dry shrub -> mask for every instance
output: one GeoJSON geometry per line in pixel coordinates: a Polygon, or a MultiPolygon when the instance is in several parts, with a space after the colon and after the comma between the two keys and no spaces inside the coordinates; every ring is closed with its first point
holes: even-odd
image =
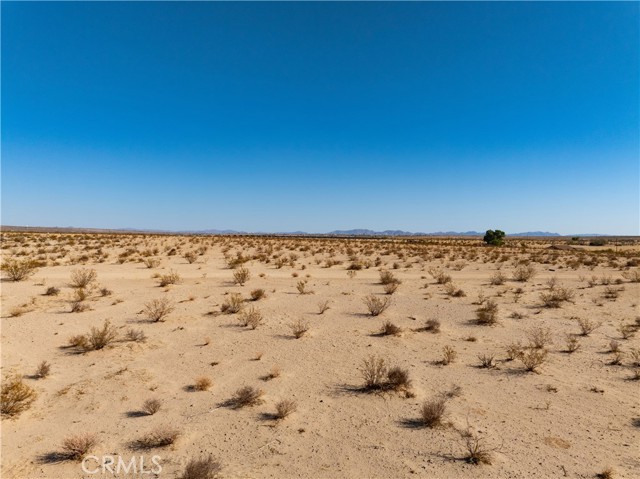
{"type": "Polygon", "coordinates": [[[387,321],[382,325],[380,333],[382,335],[392,335],[397,336],[401,334],[402,333],[402,329],[389,321],[387,321]]]}
{"type": "Polygon", "coordinates": [[[194,251],[189,251],[183,255],[184,259],[190,264],[193,264],[197,259],[198,254],[194,251]]]}
{"type": "Polygon", "coordinates": [[[565,338],[565,351],[568,353],[573,353],[577,351],[580,347],[581,346],[579,341],[578,338],[573,335],[567,334],[565,338]]]}
{"type": "Polygon", "coordinates": [[[153,415],[157,413],[161,408],[162,406],[162,402],[158,399],[153,398],[155,399],[149,399],[144,402],[142,408],[143,412],[144,412],[148,415],[153,415]]]}
{"type": "Polygon", "coordinates": [[[215,479],[222,469],[222,464],[211,455],[198,459],[191,459],[187,464],[184,471],[179,479],[215,479]]]}
{"type": "Polygon", "coordinates": [[[551,329],[547,327],[537,326],[530,328],[527,332],[527,336],[529,340],[531,348],[541,349],[552,343],[552,336],[551,329]]]}
{"type": "Polygon", "coordinates": [[[323,314],[329,309],[330,309],[330,305],[329,307],[330,301],[328,300],[323,300],[318,303],[318,314],[322,315],[323,314]]]}
{"type": "Polygon", "coordinates": [[[537,369],[546,361],[547,357],[547,351],[543,349],[530,349],[521,351],[517,358],[520,362],[521,361],[526,371],[533,372],[537,372],[537,369]]]}
{"type": "Polygon", "coordinates": [[[483,368],[489,368],[487,369],[493,368],[496,366],[495,361],[495,354],[487,354],[483,353],[477,356],[480,362],[480,367],[483,368]]]}
{"type": "Polygon", "coordinates": [[[362,376],[364,380],[364,389],[369,390],[382,389],[388,370],[385,359],[380,357],[371,356],[363,360],[360,370],[362,376]]]}
{"type": "Polygon", "coordinates": [[[465,460],[470,463],[476,465],[485,464],[490,465],[492,462],[492,450],[485,445],[484,438],[468,430],[463,435],[464,445],[466,452],[465,460]]]}
{"type": "Polygon", "coordinates": [[[34,389],[28,385],[24,383],[23,379],[18,375],[14,375],[4,380],[1,387],[0,407],[0,411],[2,415],[11,417],[16,416],[28,409],[35,400],[37,395],[34,389]]]}
{"type": "Polygon", "coordinates": [[[631,282],[637,283],[640,282],[640,269],[635,269],[624,271],[622,274],[623,277],[631,282]]]}
{"type": "Polygon", "coordinates": [[[105,320],[102,328],[92,327],[90,333],[86,337],[86,341],[89,347],[89,350],[99,350],[104,348],[115,341],[117,338],[117,329],[113,326],[111,324],[109,320],[105,320]]]}
{"type": "Polygon", "coordinates": [[[162,321],[172,312],[173,312],[175,308],[173,304],[169,299],[165,298],[161,298],[159,299],[155,299],[145,303],[143,312],[146,317],[149,321],[157,322],[162,321]]]}
{"type": "Polygon", "coordinates": [[[363,301],[367,308],[371,316],[377,316],[384,312],[391,304],[391,298],[387,297],[381,298],[372,294],[365,297],[363,301]]]}
{"type": "Polygon", "coordinates": [[[75,288],[82,289],[86,288],[95,282],[97,278],[97,272],[93,269],[76,269],[71,272],[71,286],[75,288]]]}
{"type": "Polygon", "coordinates": [[[453,297],[465,297],[466,293],[461,289],[456,287],[452,282],[448,282],[445,286],[444,288],[447,295],[453,297]]]}
{"type": "Polygon", "coordinates": [[[164,447],[174,444],[181,434],[179,430],[169,426],[160,426],[145,435],[133,443],[132,445],[134,449],[148,449],[164,447]]]}
{"type": "Polygon", "coordinates": [[[430,319],[426,321],[424,329],[426,331],[436,334],[440,332],[441,324],[439,320],[435,319],[430,319]]]}
{"type": "Polygon", "coordinates": [[[303,295],[307,294],[311,294],[314,292],[310,290],[305,289],[307,288],[307,282],[308,281],[304,280],[298,282],[296,287],[299,293],[299,294],[303,295]]]}
{"type": "Polygon", "coordinates": [[[212,382],[210,378],[203,376],[196,379],[193,386],[193,390],[198,391],[206,391],[210,389],[213,383],[212,382]]]}
{"type": "Polygon", "coordinates": [[[24,260],[8,259],[3,262],[0,268],[8,277],[12,281],[18,282],[27,279],[37,271],[36,262],[28,259],[24,260]]]}
{"type": "Polygon", "coordinates": [[[150,269],[158,267],[160,264],[160,260],[156,258],[145,258],[143,261],[146,267],[150,269]]]}
{"type": "Polygon", "coordinates": [[[242,266],[236,269],[235,269],[233,274],[234,280],[235,283],[242,286],[243,285],[250,279],[250,272],[246,267],[242,266]]]}
{"type": "Polygon", "coordinates": [[[441,426],[446,415],[447,409],[445,397],[439,397],[424,401],[420,409],[420,422],[423,426],[432,428],[434,427],[441,426]]]}
{"type": "Polygon", "coordinates": [[[51,369],[51,364],[46,361],[42,361],[38,366],[33,376],[36,378],[41,379],[45,378],[50,375],[51,369]]]}
{"type": "Polygon", "coordinates": [[[131,328],[127,331],[126,335],[126,339],[129,341],[136,342],[145,342],[147,338],[145,333],[141,330],[136,330],[132,328],[131,328]]]}
{"type": "Polygon", "coordinates": [[[86,433],[78,435],[70,436],[64,439],[61,445],[62,456],[67,459],[72,460],[80,460],[94,448],[98,443],[97,437],[93,434],[86,433]]]}
{"type": "Polygon", "coordinates": [[[522,352],[523,351],[523,347],[521,343],[519,342],[515,342],[506,346],[505,349],[507,355],[507,359],[510,361],[517,359],[522,352]]]}
{"type": "Polygon", "coordinates": [[[614,471],[611,467],[607,467],[601,472],[595,475],[600,479],[613,479],[614,477],[614,471]]]}
{"type": "Polygon", "coordinates": [[[389,369],[387,373],[386,388],[391,390],[396,391],[402,390],[407,391],[410,389],[412,382],[409,377],[409,372],[405,369],[396,366],[389,369]]]}
{"type": "Polygon", "coordinates": [[[446,365],[450,364],[450,363],[454,362],[457,356],[457,353],[453,347],[447,345],[443,347],[443,358],[440,362],[441,364],[446,365]]]}
{"type": "Polygon", "coordinates": [[[383,285],[393,284],[399,282],[395,277],[392,272],[391,272],[387,270],[384,270],[380,271],[380,283],[383,285]]]}
{"type": "Polygon", "coordinates": [[[298,339],[305,335],[310,328],[309,323],[303,319],[299,319],[294,322],[289,324],[290,327],[295,338],[298,339]]]}
{"type": "Polygon", "coordinates": [[[169,273],[161,275],[159,278],[159,285],[160,287],[164,287],[170,285],[180,283],[181,279],[180,275],[176,272],[172,270],[169,273]]]}
{"type": "Polygon", "coordinates": [[[278,421],[284,419],[297,410],[297,402],[294,400],[287,399],[289,400],[283,400],[279,401],[276,405],[276,412],[275,417],[278,421]]]}
{"type": "Polygon", "coordinates": [[[587,336],[601,326],[602,323],[593,321],[587,318],[577,318],[576,320],[580,328],[582,336],[587,336]]]}
{"type": "Polygon", "coordinates": [[[48,287],[44,294],[46,296],[56,296],[60,293],[60,289],[56,287],[52,286],[50,287],[48,287]]]}
{"type": "Polygon", "coordinates": [[[383,289],[384,289],[385,294],[390,295],[394,294],[397,289],[398,288],[400,283],[398,282],[393,282],[391,283],[385,284],[383,289]]]}
{"type": "Polygon", "coordinates": [[[263,317],[261,312],[255,307],[252,307],[247,310],[241,311],[238,317],[238,320],[241,326],[247,327],[247,326],[254,330],[263,322],[263,317]]]}
{"type": "Polygon", "coordinates": [[[529,264],[530,265],[522,265],[518,266],[514,272],[514,280],[521,282],[526,282],[532,279],[537,273],[537,272],[534,266],[529,264]]]}
{"type": "Polygon", "coordinates": [[[251,291],[250,296],[253,301],[257,301],[265,297],[266,296],[265,291],[264,289],[255,289],[251,291]]]}
{"type": "Polygon", "coordinates": [[[248,386],[244,386],[237,390],[232,398],[226,403],[234,409],[239,409],[245,407],[258,405],[263,402],[262,397],[264,394],[264,390],[248,386]]]}
{"type": "Polygon", "coordinates": [[[498,320],[498,307],[497,303],[493,300],[487,300],[484,305],[483,305],[476,310],[476,316],[478,324],[485,325],[493,325],[497,324],[498,320]]]}
{"type": "Polygon", "coordinates": [[[572,302],[575,295],[574,291],[571,290],[565,287],[558,287],[547,292],[543,292],[540,294],[540,298],[544,306],[548,308],[560,308],[563,302],[572,302]]]}
{"type": "Polygon", "coordinates": [[[501,285],[505,283],[507,279],[507,277],[504,273],[500,271],[496,271],[490,278],[489,282],[493,285],[501,285]]]}
{"type": "Polygon", "coordinates": [[[234,314],[239,312],[243,309],[244,305],[244,301],[241,295],[237,293],[233,293],[227,297],[221,306],[221,312],[228,314],[234,314]]]}

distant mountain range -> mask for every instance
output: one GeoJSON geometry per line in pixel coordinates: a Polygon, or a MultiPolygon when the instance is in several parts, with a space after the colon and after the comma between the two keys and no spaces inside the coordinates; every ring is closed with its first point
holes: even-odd
{"type": "MultiPolygon", "coordinates": [[[[4,231],[35,231],[50,232],[89,233],[114,233],[118,232],[125,233],[170,234],[199,234],[220,235],[241,234],[305,236],[303,235],[318,236],[394,237],[419,236],[484,236],[485,232],[473,231],[458,232],[454,231],[442,231],[429,233],[417,232],[411,232],[400,230],[391,230],[377,231],[366,229],[335,230],[325,233],[310,233],[301,231],[287,232],[249,232],[225,229],[225,230],[214,229],[196,230],[171,230],[128,228],[111,229],[64,227],[11,226],[2,225],[0,229],[4,231]]],[[[563,235],[553,232],[535,231],[516,233],[508,233],[507,236],[516,237],[559,237],[563,236],[570,237],[581,237],[612,236],[608,235],[590,233],[586,234],[579,234],[563,235]]]]}

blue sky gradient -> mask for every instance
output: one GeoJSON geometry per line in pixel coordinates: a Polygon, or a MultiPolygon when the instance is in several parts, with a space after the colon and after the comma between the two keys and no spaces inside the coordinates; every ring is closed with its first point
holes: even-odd
{"type": "Polygon", "coordinates": [[[640,20],[639,3],[151,3],[114,2],[60,3],[2,2],[2,224],[16,225],[155,228],[160,229],[230,229],[268,232],[302,230],[312,232],[359,228],[423,231],[502,229],[509,232],[541,230],[565,233],[639,234],[640,20]]]}

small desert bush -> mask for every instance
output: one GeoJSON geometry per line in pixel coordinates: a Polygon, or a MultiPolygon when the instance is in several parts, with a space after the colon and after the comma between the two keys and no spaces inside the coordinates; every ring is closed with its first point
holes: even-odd
{"type": "Polygon", "coordinates": [[[390,295],[392,295],[396,291],[399,286],[400,282],[393,282],[391,283],[385,284],[383,289],[384,289],[385,294],[390,295]]]}
{"type": "Polygon", "coordinates": [[[371,356],[363,360],[360,371],[364,381],[364,388],[368,390],[382,389],[388,369],[384,358],[373,356],[371,356]]]}
{"type": "Polygon", "coordinates": [[[578,338],[573,335],[571,335],[567,334],[565,338],[565,351],[568,353],[573,353],[577,351],[580,347],[581,346],[579,341],[578,338]]]}
{"type": "Polygon", "coordinates": [[[467,430],[463,435],[464,445],[466,452],[466,461],[475,465],[486,464],[490,465],[492,461],[492,451],[486,446],[482,437],[467,430]]]}
{"type": "Polygon", "coordinates": [[[551,290],[540,294],[540,298],[544,306],[548,308],[560,308],[563,302],[572,302],[575,295],[574,291],[571,290],[565,287],[558,287],[551,290]]]}
{"type": "Polygon", "coordinates": [[[180,283],[181,279],[180,275],[176,272],[172,270],[169,273],[165,274],[159,276],[159,285],[160,287],[164,287],[170,285],[180,283]]]}
{"type": "Polygon", "coordinates": [[[145,333],[141,330],[136,330],[132,328],[131,328],[127,331],[126,335],[126,339],[129,341],[134,342],[145,342],[147,338],[145,333]]]}
{"type": "Polygon", "coordinates": [[[0,411],[2,415],[11,417],[16,416],[28,409],[35,400],[37,395],[34,389],[30,386],[24,383],[23,379],[19,375],[15,375],[3,380],[1,388],[0,407],[0,411]]]}
{"type": "Polygon", "coordinates": [[[178,479],[215,479],[222,469],[222,464],[211,455],[198,459],[191,459],[187,464],[184,471],[178,479]]]}
{"type": "Polygon", "coordinates": [[[94,448],[98,443],[97,437],[93,434],[82,434],[70,436],[64,439],[61,445],[61,455],[67,459],[72,460],[80,460],[94,448]]]}
{"type": "Polygon", "coordinates": [[[245,284],[250,278],[250,273],[249,271],[246,267],[242,266],[236,269],[235,269],[233,274],[234,280],[235,283],[241,285],[241,286],[245,284]]]}
{"type": "Polygon", "coordinates": [[[210,389],[213,383],[212,382],[210,378],[203,376],[202,377],[198,377],[195,381],[193,386],[193,390],[198,391],[206,391],[210,389]]]}
{"type": "Polygon", "coordinates": [[[46,361],[42,361],[38,366],[33,376],[36,378],[41,379],[45,378],[50,375],[51,369],[51,364],[46,361]]]}
{"type": "Polygon", "coordinates": [[[117,329],[111,325],[109,320],[106,320],[101,328],[92,327],[90,333],[85,337],[90,350],[99,350],[104,348],[115,341],[117,338],[117,329]]]}
{"type": "Polygon", "coordinates": [[[453,347],[447,345],[443,347],[443,357],[440,363],[444,365],[447,365],[455,361],[456,357],[457,357],[457,353],[453,347]]]}
{"type": "Polygon", "coordinates": [[[381,271],[380,272],[380,282],[383,286],[384,285],[390,284],[398,282],[398,281],[393,274],[393,273],[387,270],[383,270],[381,271]]]}
{"type": "Polygon", "coordinates": [[[251,307],[251,308],[241,311],[238,317],[238,320],[241,325],[245,327],[249,327],[254,330],[263,322],[263,317],[261,312],[255,307],[251,307]]]}
{"type": "Polygon", "coordinates": [[[253,301],[257,301],[265,297],[265,290],[263,289],[255,289],[251,291],[250,296],[253,301]]]}
{"type": "Polygon", "coordinates": [[[388,297],[382,298],[372,294],[365,297],[363,301],[367,308],[371,316],[377,316],[384,312],[391,304],[391,298],[388,297]]]}
{"type": "Polygon", "coordinates": [[[71,286],[75,288],[82,289],[86,288],[95,282],[97,278],[97,272],[93,269],[76,269],[71,272],[71,286]]]}
{"type": "Polygon", "coordinates": [[[237,313],[243,309],[244,305],[244,301],[241,295],[237,293],[233,293],[227,297],[221,306],[221,312],[228,314],[233,314],[237,313]]]}
{"type": "Polygon", "coordinates": [[[507,279],[507,277],[504,273],[500,271],[496,271],[490,278],[489,282],[493,285],[500,285],[504,284],[507,279]]]}
{"type": "Polygon", "coordinates": [[[423,402],[420,409],[420,423],[424,426],[432,428],[442,425],[442,423],[445,417],[447,409],[446,402],[446,398],[442,396],[423,402]]]}
{"type": "Polygon", "coordinates": [[[552,343],[552,336],[551,329],[547,327],[536,326],[531,328],[527,332],[527,336],[529,340],[531,348],[541,349],[552,343]]]}
{"type": "Polygon", "coordinates": [[[197,259],[198,254],[194,251],[189,251],[183,255],[184,259],[190,264],[193,264],[197,259]]]}
{"type": "Polygon", "coordinates": [[[276,405],[276,412],[275,417],[278,421],[284,419],[297,410],[297,404],[295,400],[287,399],[289,400],[283,400],[279,401],[276,405]]]}
{"type": "Polygon", "coordinates": [[[156,258],[146,258],[142,261],[146,267],[150,269],[158,267],[160,263],[160,260],[156,258]]]}
{"type": "Polygon", "coordinates": [[[498,321],[498,307],[497,303],[493,300],[487,300],[484,305],[483,305],[476,310],[476,316],[478,324],[487,325],[495,325],[498,321]]]}
{"type": "Polygon", "coordinates": [[[601,326],[602,323],[593,321],[587,318],[577,318],[576,320],[581,331],[581,336],[587,336],[601,326]]]}
{"type": "Polygon", "coordinates": [[[289,325],[292,331],[293,336],[298,339],[305,335],[310,328],[309,323],[301,319],[297,320],[289,325]]]}
{"type": "Polygon", "coordinates": [[[146,317],[149,321],[155,322],[164,321],[167,316],[175,310],[173,303],[169,299],[165,298],[161,298],[159,299],[154,299],[145,303],[143,312],[146,317]]]}
{"type": "Polygon", "coordinates": [[[262,397],[264,394],[264,390],[249,386],[244,386],[237,390],[232,398],[227,402],[233,409],[239,409],[245,407],[258,405],[263,402],[262,397]]]}
{"type": "Polygon", "coordinates": [[[521,282],[526,282],[532,279],[536,276],[537,271],[533,265],[519,265],[515,270],[513,280],[521,282]]]}
{"type": "Polygon", "coordinates": [[[392,335],[397,336],[401,334],[402,333],[402,329],[391,322],[387,321],[382,325],[380,333],[382,335],[392,335]]]}
{"type": "Polygon", "coordinates": [[[426,331],[436,334],[440,332],[441,324],[439,320],[435,319],[430,319],[426,321],[424,329],[426,331]]]}
{"type": "Polygon", "coordinates": [[[482,368],[486,368],[490,369],[495,367],[495,354],[486,354],[484,353],[477,356],[480,362],[480,367],[482,368]]]}
{"type": "Polygon", "coordinates": [[[330,301],[328,300],[323,300],[318,303],[318,314],[324,314],[329,308],[330,310],[330,305],[329,307],[330,301]]]}
{"type": "Polygon", "coordinates": [[[148,449],[164,447],[174,444],[181,434],[180,431],[172,427],[166,426],[160,426],[145,435],[133,443],[134,449],[148,449]]]}
{"type": "Polygon", "coordinates": [[[395,391],[403,390],[408,391],[411,387],[412,382],[409,377],[409,372],[405,369],[395,366],[397,367],[392,367],[387,371],[386,388],[395,391]]]}
{"type": "Polygon", "coordinates": [[[60,289],[56,287],[52,286],[50,287],[48,287],[44,294],[44,295],[49,296],[56,296],[60,293],[60,289]]]}
{"type": "Polygon", "coordinates": [[[622,274],[623,277],[631,282],[637,283],[640,282],[640,269],[635,268],[637,269],[633,269],[626,271],[625,270],[622,274]]]}
{"type": "Polygon", "coordinates": [[[304,280],[298,282],[296,287],[299,293],[299,294],[303,295],[307,294],[311,294],[314,292],[312,291],[307,289],[307,282],[308,281],[304,280]]]}
{"type": "Polygon", "coordinates": [[[537,372],[537,369],[546,361],[547,357],[547,351],[543,349],[526,349],[521,351],[517,358],[523,365],[526,371],[533,372],[537,372]]]}
{"type": "Polygon", "coordinates": [[[0,268],[7,276],[11,281],[18,282],[27,279],[37,271],[36,262],[28,259],[24,260],[8,259],[3,262],[0,268]]]}
{"type": "Polygon", "coordinates": [[[153,415],[157,413],[161,408],[162,406],[162,402],[158,399],[153,398],[155,399],[149,399],[144,402],[142,407],[142,411],[148,415],[153,415]]]}

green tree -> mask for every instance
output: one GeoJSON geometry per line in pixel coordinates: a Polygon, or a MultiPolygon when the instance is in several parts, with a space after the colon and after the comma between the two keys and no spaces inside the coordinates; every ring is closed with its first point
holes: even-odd
{"type": "Polygon", "coordinates": [[[483,239],[485,243],[495,246],[499,246],[503,244],[505,236],[505,232],[500,230],[487,230],[485,235],[483,239]]]}

